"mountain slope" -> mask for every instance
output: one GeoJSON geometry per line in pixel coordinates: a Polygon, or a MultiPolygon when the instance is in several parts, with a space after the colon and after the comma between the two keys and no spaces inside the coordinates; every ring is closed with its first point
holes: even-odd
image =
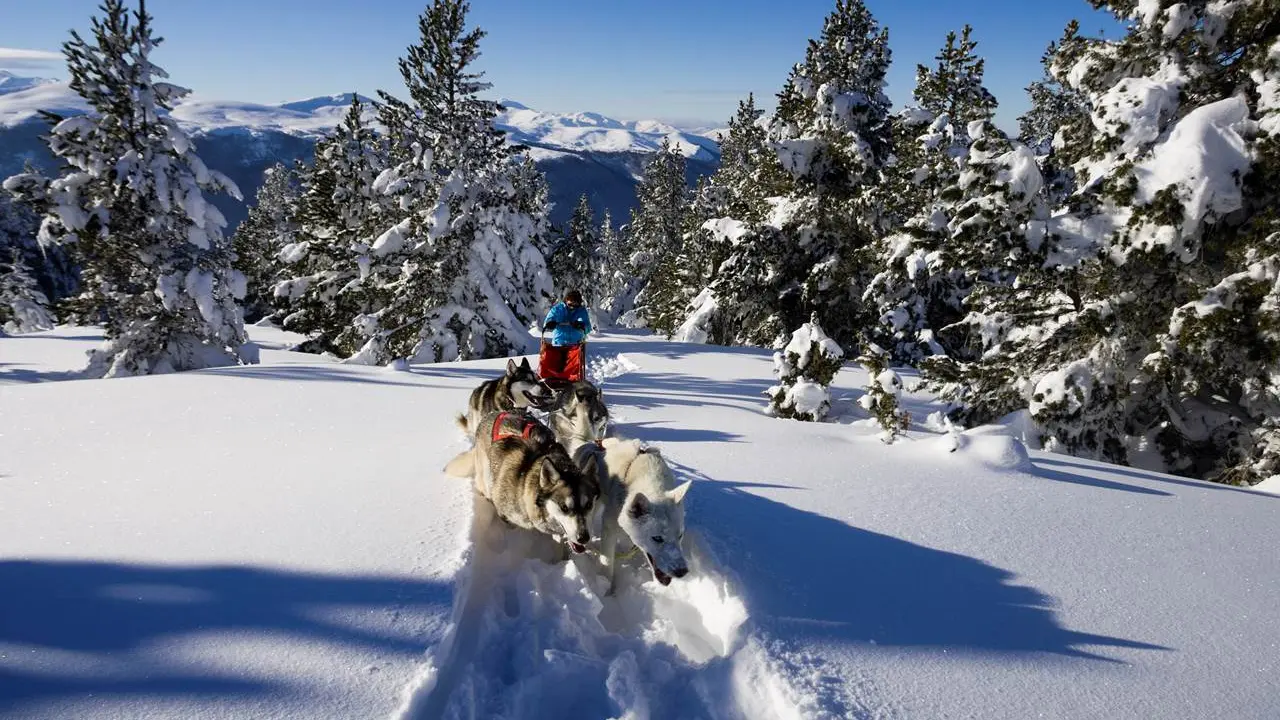
{"type": "MultiPolygon", "coordinates": [[[[591,566],[542,562],[527,537],[492,523],[464,484],[438,471],[464,444],[451,419],[476,383],[497,373],[502,361],[417,366],[406,372],[331,364],[274,349],[290,339],[263,327],[252,333],[269,347],[262,366],[113,381],[43,382],[76,365],[96,337],[89,328],[1,339],[0,443],[0,716],[408,717],[1063,718],[1263,718],[1277,715],[1280,567],[1276,497],[1024,449],[997,427],[951,436],[916,428],[899,444],[885,447],[854,413],[864,374],[849,367],[836,380],[837,422],[810,424],[770,419],[760,412],[772,365],[767,351],[673,344],[638,335],[605,335],[591,345],[618,433],[657,444],[682,479],[691,479],[688,542],[697,559],[692,575],[663,589],[637,568],[618,598],[600,598],[591,566]]],[[[914,418],[937,409],[927,396],[906,400],[914,418]]]]}
{"type": "MultiPolygon", "coordinates": [[[[689,182],[714,171],[719,159],[718,145],[712,139],[652,121],[622,122],[592,113],[557,115],[533,110],[513,101],[503,101],[507,106],[495,123],[510,134],[512,142],[530,146],[532,155],[549,178],[554,222],[566,222],[582,192],[588,194],[598,215],[608,208],[618,223],[623,222],[634,203],[634,189],[645,159],[660,147],[664,138],[689,158],[689,182]]],[[[274,163],[311,159],[315,141],[337,125],[349,107],[351,93],[269,105],[187,97],[173,109],[173,115],[194,137],[205,162],[233,178],[250,201],[261,183],[262,171],[274,163]]],[[[39,137],[47,130],[38,115],[41,109],[68,116],[88,112],[84,102],[63,83],[31,78],[12,78],[16,91],[0,94],[0,178],[19,171],[28,159],[49,171],[55,166],[39,137]]],[[[243,204],[220,198],[215,201],[234,228],[247,212],[243,204]]]]}

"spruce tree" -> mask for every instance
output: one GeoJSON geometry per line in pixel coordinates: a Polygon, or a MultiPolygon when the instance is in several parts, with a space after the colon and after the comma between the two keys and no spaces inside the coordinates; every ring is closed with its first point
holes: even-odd
{"type": "Polygon", "coordinates": [[[1043,239],[1033,225],[1027,245],[1041,244],[1049,272],[1026,272],[1005,301],[991,305],[975,320],[988,337],[984,359],[958,374],[957,386],[982,389],[969,398],[967,411],[980,418],[1002,411],[998,401],[1014,396],[1029,407],[1052,449],[1233,483],[1253,483],[1280,471],[1279,378],[1280,336],[1276,332],[1280,247],[1278,203],[1280,108],[1275,89],[1280,81],[1280,9],[1275,2],[1093,2],[1133,22],[1121,40],[1063,42],[1051,63],[1055,78],[1086,98],[1093,131],[1074,168],[1080,188],[1056,214],[1043,239]],[[1019,302],[1044,309],[1039,319],[1016,315],[1019,302]]]}
{"type": "Polygon", "coordinates": [[[774,373],[779,383],[765,391],[771,400],[765,412],[775,417],[806,421],[819,421],[825,418],[830,408],[830,394],[828,388],[843,364],[844,352],[836,342],[827,336],[815,316],[792,333],[789,342],[774,354],[774,373]]]}
{"type": "Polygon", "coordinates": [[[397,359],[446,360],[502,356],[527,351],[533,343],[527,330],[547,303],[552,290],[542,251],[546,229],[545,180],[526,159],[518,158],[493,123],[499,105],[479,97],[489,86],[474,69],[484,31],[465,27],[469,4],[460,0],[434,0],[419,20],[420,39],[399,63],[408,94],[407,101],[381,91],[378,110],[381,125],[392,129],[387,140],[392,165],[378,177],[377,188],[396,203],[370,248],[364,291],[376,300],[352,321],[350,336],[363,342],[352,361],[381,364],[397,359]]]}
{"type": "Polygon", "coordinates": [[[285,307],[284,327],[313,336],[303,348],[350,356],[364,343],[353,327],[354,319],[375,304],[374,289],[364,282],[369,264],[369,246],[385,215],[392,211],[375,189],[386,162],[384,143],[367,121],[365,105],[355,96],[351,106],[334,133],[317,143],[313,165],[300,172],[301,193],[298,199],[293,242],[281,248],[278,257],[285,266],[274,291],[277,304],[285,307]]]}
{"type": "Polygon", "coordinates": [[[769,139],[787,176],[788,192],[772,213],[770,222],[780,234],[777,289],[769,299],[782,327],[796,327],[815,312],[826,329],[841,343],[856,345],[872,321],[860,300],[870,278],[869,249],[887,217],[877,189],[891,150],[890,103],[883,90],[890,59],[887,30],[881,28],[860,0],[837,0],[835,10],[826,19],[820,39],[810,42],[805,61],[794,68],[778,99],[778,109],[770,125],[769,139]]]}
{"type": "Polygon", "coordinates": [[[958,40],[955,32],[949,33],[933,69],[918,65],[915,98],[917,106],[895,117],[899,143],[894,164],[887,173],[891,207],[906,218],[899,229],[877,242],[876,255],[879,272],[865,290],[863,301],[876,310],[879,326],[873,334],[888,353],[888,363],[918,364],[924,358],[953,352],[941,336],[941,330],[964,317],[963,301],[983,269],[961,259],[988,230],[980,217],[984,190],[974,188],[976,177],[969,158],[980,164],[999,154],[991,146],[972,153],[975,132],[985,132],[983,143],[998,142],[990,123],[996,102],[983,83],[984,62],[974,54],[976,44],[967,25],[958,40]]]}
{"type": "Polygon", "coordinates": [[[903,388],[900,376],[889,367],[890,353],[871,343],[858,359],[863,365],[868,376],[868,381],[864,395],[859,400],[859,405],[872,416],[882,429],[881,440],[887,444],[891,444],[904,432],[909,428],[910,414],[900,408],[900,396],[903,388]]]}
{"type": "Polygon", "coordinates": [[[628,235],[631,239],[632,254],[628,261],[629,272],[640,290],[634,297],[633,316],[636,322],[669,334],[679,320],[672,306],[679,305],[680,284],[675,276],[684,244],[686,217],[690,196],[686,175],[686,158],[665,139],[660,149],[649,161],[636,190],[637,202],[628,225],[628,235]]]}
{"type": "Polygon", "coordinates": [[[281,257],[286,248],[296,252],[299,191],[297,169],[278,163],[264,171],[263,182],[256,195],[255,203],[249,210],[246,218],[237,228],[232,239],[236,255],[235,268],[245,275],[247,290],[243,305],[246,320],[252,322],[274,313],[274,288],[281,279],[285,264],[281,257]]]}
{"type": "Polygon", "coordinates": [[[69,246],[82,270],[82,294],[74,301],[80,316],[101,320],[105,327],[106,344],[91,355],[88,376],[107,377],[176,371],[257,360],[253,345],[248,345],[237,300],[244,295],[245,278],[231,267],[234,252],[222,234],[226,219],[204,196],[205,192],[225,192],[240,200],[234,182],[207,167],[194,152],[192,141],[167,112],[189,91],[163,81],[167,74],[149,59],[160,39],[154,36],[144,1],[132,15],[121,0],[104,0],[88,41],[75,32],[64,46],[72,88],[93,108],[90,115],[56,120],[47,142],[53,155],[65,163],[64,175],[51,181],[28,173],[5,182],[6,189],[52,209],[43,224],[42,240],[69,246]]]}
{"type": "Polygon", "coordinates": [[[778,320],[776,301],[781,291],[772,264],[781,234],[767,222],[772,207],[770,198],[786,193],[786,178],[771,146],[752,95],[740,104],[721,144],[721,163],[716,173],[696,190],[686,230],[689,248],[685,253],[692,265],[683,271],[686,285],[682,299],[687,300],[679,338],[721,344],[771,345],[782,333],[783,327],[778,320]]]}
{"type": "Polygon", "coordinates": [[[1042,78],[1033,82],[1027,89],[1031,105],[1027,113],[1019,117],[1019,140],[1028,146],[1037,154],[1046,183],[1046,201],[1052,206],[1063,203],[1075,190],[1074,173],[1071,166],[1081,158],[1083,150],[1089,147],[1093,130],[1086,98],[1083,93],[1058,80],[1053,69],[1060,48],[1070,48],[1080,43],[1078,22],[1072,21],[1067,27],[1061,40],[1051,43],[1041,59],[1044,70],[1042,78]]]}
{"type": "Polygon", "coordinates": [[[594,281],[594,269],[599,264],[600,248],[599,229],[595,222],[594,214],[587,195],[583,193],[562,235],[561,242],[554,252],[549,263],[555,286],[561,293],[570,288],[580,289],[589,307],[594,307],[601,297],[599,290],[594,281]]]}
{"type": "Polygon", "coordinates": [[[18,248],[12,247],[6,249],[0,248],[0,333],[17,334],[52,329],[55,323],[48,299],[41,290],[32,271],[18,248]]]}

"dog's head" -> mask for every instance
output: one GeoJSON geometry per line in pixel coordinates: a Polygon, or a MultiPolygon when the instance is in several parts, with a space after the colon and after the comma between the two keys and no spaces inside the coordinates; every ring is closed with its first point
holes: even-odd
{"type": "Polygon", "coordinates": [[[580,471],[562,450],[547,456],[541,467],[540,489],[543,496],[543,506],[547,516],[560,526],[571,549],[576,553],[585,552],[587,543],[591,540],[590,519],[600,493],[596,458],[592,457],[580,471]]]}
{"type": "Polygon", "coordinates": [[[555,399],[555,393],[543,383],[531,366],[527,358],[523,358],[518,364],[514,359],[509,359],[506,370],[506,379],[512,397],[517,407],[531,407],[543,409],[555,399]]]}
{"type": "Polygon", "coordinates": [[[562,393],[555,412],[566,420],[569,425],[593,439],[603,438],[607,432],[609,420],[608,408],[605,403],[602,390],[590,382],[584,380],[576,382],[562,393]]]}
{"type": "Polygon", "coordinates": [[[692,483],[688,481],[654,498],[638,492],[629,497],[619,517],[619,524],[635,544],[645,553],[656,580],[665,586],[674,578],[679,578],[688,574],[688,566],[681,547],[684,534],[684,513],[683,500],[692,483]]]}

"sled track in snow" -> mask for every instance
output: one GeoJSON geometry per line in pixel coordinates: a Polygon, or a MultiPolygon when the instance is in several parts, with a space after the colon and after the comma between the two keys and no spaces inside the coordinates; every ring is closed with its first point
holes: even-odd
{"type": "Polygon", "coordinates": [[[605,582],[599,575],[595,555],[575,555],[571,562],[554,562],[560,548],[545,537],[501,523],[488,501],[475,497],[467,562],[457,579],[451,631],[433,651],[404,699],[399,716],[407,720],[465,719],[500,717],[515,720],[586,718],[753,720],[760,718],[848,717],[842,704],[815,696],[812,688],[798,688],[784,668],[790,661],[776,659],[759,639],[748,635],[746,609],[690,531],[687,536],[691,574],[665,588],[652,581],[646,569],[621,567],[617,596],[601,598],[605,582]]]}

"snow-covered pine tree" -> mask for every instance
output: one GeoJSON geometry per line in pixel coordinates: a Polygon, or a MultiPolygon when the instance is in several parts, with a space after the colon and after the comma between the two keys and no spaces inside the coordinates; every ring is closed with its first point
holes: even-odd
{"type": "Polygon", "coordinates": [[[1172,2],[1127,0],[1095,4],[1130,22],[1129,32],[1120,40],[1063,43],[1052,65],[1055,77],[1086,96],[1094,132],[1075,169],[1080,189],[1049,227],[1047,265],[1059,266],[1058,277],[1031,281],[1000,310],[1028,300],[1059,308],[1036,324],[1022,321],[1003,331],[998,308],[988,310],[992,339],[987,357],[1005,358],[1000,364],[984,362],[974,371],[987,393],[970,399],[971,413],[989,416],[1006,408],[983,406],[991,398],[1018,396],[1047,435],[1048,448],[1233,483],[1253,483],[1280,471],[1280,395],[1280,341],[1275,313],[1280,297],[1280,225],[1277,221],[1280,117],[1280,7],[1273,1],[1172,2]]]}
{"type": "Polygon", "coordinates": [[[599,231],[601,252],[595,276],[600,289],[597,311],[598,320],[603,324],[610,325],[616,323],[629,310],[637,290],[636,281],[630,271],[630,258],[633,253],[625,228],[614,228],[611,212],[606,209],[599,231]]]}
{"type": "Polygon", "coordinates": [[[370,243],[390,209],[373,187],[386,162],[384,143],[367,120],[365,104],[355,95],[342,123],[330,135],[317,143],[313,165],[300,171],[301,193],[298,200],[293,241],[278,247],[276,258],[283,264],[273,292],[276,304],[284,307],[284,327],[314,336],[303,348],[332,352],[347,357],[361,347],[364,339],[352,330],[355,318],[375,304],[373,289],[364,283],[370,243]]]}
{"type": "Polygon", "coordinates": [[[804,62],[796,65],[778,98],[778,109],[770,124],[769,138],[791,186],[784,199],[776,203],[769,222],[781,232],[778,295],[770,300],[783,327],[796,327],[813,312],[837,341],[855,346],[873,321],[860,299],[872,275],[868,258],[870,245],[880,232],[885,215],[877,189],[891,149],[890,103],[883,89],[890,60],[888,36],[860,0],[837,0],[835,10],[827,17],[819,40],[811,41],[804,62]]]}
{"type": "Polygon", "coordinates": [[[393,165],[379,176],[374,186],[399,206],[370,248],[370,267],[365,284],[379,295],[377,303],[354,319],[352,329],[364,342],[352,361],[383,365],[396,359],[447,360],[502,356],[526,351],[533,345],[528,329],[551,297],[551,284],[541,251],[546,230],[545,180],[527,160],[519,158],[493,123],[499,105],[479,97],[489,86],[474,69],[484,31],[465,27],[469,4],[461,0],[434,0],[419,19],[420,40],[399,63],[408,94],[408,101],[380,91],[380,123],[393,130],[388,138],[393,165]]]}
{"type": "Polygon", "coordinates": [[[962,301],[976,278],[957,263],[955,244],[973,241],[957,234],[964,230],[980,230],[976,224],[952,227],[973,179],[966,169],[972,141],[969,128],[990,122],[996,106],[995,98],[983,85],[984,61],[975,54],[976,43],[967,24],[960,35],[950,32],[933,68],[918,66],[914,106],[895,117],[895,134],[899,142],[893,165],[887,172],[888,206],[905,219],[898,230],[882,238],[876,246],[877,266],[881,269],[864,292],[863,301],[875,309],[878,319],[877,344],[888,349],[890,363],[916,364],[928,356],[949,353],[938,332],[963,317],[962,301]]]}
{"type": "Polygon", "coordinates": [[[792,333],[789,342],[774,354],[774,373],[779,383],[765,391],[771,399],[765,413],[775,417],[811,421],[819,421],[825,418],[830,408],[830,395],[828,388],[843,364],[844,353],[840,346],[826,334],[815,316],[792,333]]]}
{"type": "Polygon", "coordinates": [[[41,229],[41,241],[69,245],[82,269],[81,315],[98,316],[105,326],[106,345],[91,354],[88,376],[109,377],[185,370],[257,360],[254,346],[247,343],[237,299],[243,297],[245,278],[231,267],[233,251],[222,233],[226,221],[203,192],[226,192],[239,199],[239,192],[229,178],[207,168],[194,151],[191,139],[166,112],[189,91],[161,80],[168,75],[149,60],[157,43],[143,0],[132,15],[121,0],[103,0],[102,17],[92,20],[93,37],[86,41],[76,31],[64,46],[71,86],[92,108],[91,115],[57,120],[48,138],[49,150],[67,166],[63,175],[51,181],[29,174],[11,177],[4,186],[19,196],[51,207],[41,229]]]}
{"type": "Polygon", "coordinates": [[[594,270],[599,263],[600,249],[599,228],[596,224],[593,210],[587,195],[583,193],[562,235],[561,241],[552,254],[549,263],[554,283],[560,293],[574,287],[581,291],[588,306],[594,308],[600,298],[600,289],[594,284],[594,270]]]}
{"type": "Polygon", "coordinates": [[[775,270],[781,236],[778,230],[766,223],[772,208],[769,198],[786,193],[787,181],[771,145],[753,96],[747,96],[732,119],[721,144],[721,163],[716,173],[696,190],[687,227],[690,246],[688,256],[699,263],[691,269],[686,295],[692,299],[684,311],[685,318],[676,334],[680,340],[729,344],[770,345],[782,335],[783,328],[778,315],[777,300],[781,292],[775,270]]]}
{"type": "Polygon", "coordinates": [[[41,290],[21,251],[16,247],[0,248],[0,333],[17,334],[52,329],[55,323],[48,299],[41,290]]]}
{"type": "Polygon", "coordinates": [[[44,268],[46,257],[39,247],[36,238],[40,219],[31,209],[12,201],[9,194],[0,189],[0,332],[18,333],[50,329],[55,323],[50,301],[40,282],[39,270],[44,268]]]}
{"type": "Polygon", "coordinates": [[[678,300],[682,288],[677,276],[686,228],[687,213],[691,196],[686,175],[686,157],[664,139],[661,148],[648,162],[636,189],[637,203],[627,227],[633,253],[628,260],[629,270],[639,288],[629,322],[669,333],[680,320],[678,314],[684,303],[678,300]]]}
{"type": "Polygon", "coordinates": [[[1074,174],[1071,167],[1092,143],[1091,135],[1093,131],[1086,99],[1081,92],[1058,80],[1053,73],[1053,66],[1060,47],[1071,47],[1081,42],[1078,22],[1073,20],[1068,25],[1061,40],[1051,43],[1042,58],[1043,76],[1027,88],[1031,106],[1027,113],[1019,117],[1019,139],[1036,153],[1045,180],[1046,200],[1050,206],[1060,205],[1075,189],[1074,174]]]}
{"type": "Polygon", "coordinates": [[[859,406],[870,413],[882,429],[881,440],[889,445],[910,427],[910,415],[900,407],[900,396],[903,388],[900,376],[889,367],[890,356],[887,351],[873,344],[869,344],[857,361],[864,365],[868,378],[865,394],[859,400],[859,406]]]}
{"type": "Polygon", "coordinates": [[[284,264],[280,257],[281,251],[296,241],[299,197],[299,170],[279,162],[264,171],[262,184],[257,192],[255,203],[234,233],[232,241],[236,254],[235,268],[245,275],[247,290],[243,304],[246,321],[252,322],[274,313],[274,287],[281,280],[284,264]]]}

